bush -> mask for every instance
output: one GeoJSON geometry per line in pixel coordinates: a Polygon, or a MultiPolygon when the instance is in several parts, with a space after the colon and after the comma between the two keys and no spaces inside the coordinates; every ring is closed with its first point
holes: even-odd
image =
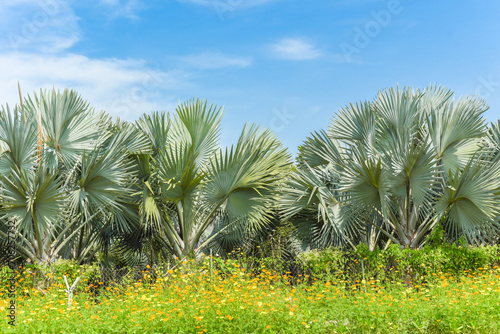
{"type": "Polygon", "coordinates": [[[418,250],[405,248],[401,249],[399,245],[391,245],[385,250],[369,251],[367,246],[363,244],[359,245],[356,250],[347,251],[337,248],[331,248],[319,251],[315,250],[303,253],[299,258],[302,265],[302,274],[310,275],[312,279],[323,280],[331,279],[349,281],[359,281],[370,278],[382,281],[404,281],[408,283],[426,281],[432,281],[445,273],[454,277],[464,276],[472,272],[491,269],[500,265],[500,246],[469,247],[462,243],[452,245],[430,246],[418,250]]]}

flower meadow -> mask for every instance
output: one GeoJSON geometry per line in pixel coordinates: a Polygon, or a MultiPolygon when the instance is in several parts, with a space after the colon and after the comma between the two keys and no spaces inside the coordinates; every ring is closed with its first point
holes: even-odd
{"type": "MultiPolygon", "coordinates": [[[[50,277],[52,284],[46,289],[38,289],[28,284],[33,273],[27,267],[17,276],[18,286],[16,327],[8,326],[6,320],[2,321],[0,332],[5,333],[500,333],[500,268],[496,266],[471,271],[465,270],[460,275],[438,272],[413,282],[397,281],[385,282],[369,277],[364,280],[340,280],[333,276],[316,279],[306,274],[279,273],[263,264],[258,273],[247,272],[237,261],[226,261],[224,270],[212,268],[207,260],[201,265],[192,260],[183,262],[174,269],[165,270],[164,275],[158,275],[147,268],[142,272],[142,279],[125,284],[99,282],[89,283],[88,278],[83,278],[70,304],[62,276],[50,277]]],[[[0,311],[5,315],[9,301],[3,292],[0,301],[0,311]]],[[[82,273],[77,269],[67,275],[71,283],[82,273]]]]}

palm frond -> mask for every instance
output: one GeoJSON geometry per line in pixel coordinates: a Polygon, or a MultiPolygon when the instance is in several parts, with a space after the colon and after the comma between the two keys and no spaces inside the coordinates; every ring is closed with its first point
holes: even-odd
{"type": "Polygon", "coordinates": [[[459,168],[463,168],[472,155],[479,149],[480,139],[485,133],[486,127],[483,115],[488,108],[484,100],[474,97],[461,99],[456,102],[452,101],[445,103],[442,107],[431,112],[428,122],[428,128],[429,134],[435,148],[436,158],[441,160],[445,170],[459,168]]]}
{"type": "Polygon", "coordinates": [[[41,90],[39,96],[35,94],[26,98],[24,102],[24,108],[29,110],[32,115],[39,115],[42,124],[40,124],[44,141],[48,151],[53,154],[48,154],[44,155],[50,168],[54,169],[61,162],[68,166],[73,166],[78,160],[80,155],[85,151],[90,151],[96,147],[104,130],[103,125],[100,121],[102,117],[99,113],[95,113],[89,106],[90,105],[78,95],[76,91],[66,89],[62,92],[53,90],[49,92],[41,90]]]}
{"type": "Polygon", "coordinates": [[[500,215],[500,209],[498,205],[500,198],[500,166],[496,163],[492,165],[473,158],[469,161],[464,170],[450,171],[449,180],[449,184],[445,189],[436,206],[437,212],[441,215],[448,215],[448,220],[452,235],[456,238],[463,233],[466,236],[469,242],[477,244],[482,242],[491,234],[497,234],[500,230],[500,222],[497,220],[500,215]]]}
{"type": "Polygon", "coordinates": [[[201,168],[205,164],[215,151],[217,147],[220,134],[220,123],[222,115],[222,109],[212,105],[208,106],[208,102],[198,99],[180,104],[176,110],[175,119],[170,134],[169,142],[175,146],[180,147],[188,144],[191,148],[191,155],[197,168],[201,168]]]}
{"type": "Polygon", "coordinates": [[[163,149],[168,143],[168,137],[170,130],[171,126],[171,122],[167,115],[163,112],[154,112],[149,115],[147,114],[143,114],[136,123],[136,126],[139,131],[143,132],[147,139],[148,139],[153,151],[152,153],[154,157],[161,149],[163,149]]]}
{"type": "Polygon", "coordinates": [[[17,108],[11,111],[7,105],[4,109],[3,105],[0,114],[0,141],[3,145],[3,151],[0,155],[0,173],[4,175],[10,174],[11,170],[26,171],[31,171],[36,163],[36,157],[35,152],[36,148],[37,136],[36,123],[31,119],[22,111],[17,108]]]}
{"type": "MultiPolygon", "coordinates": [[[[289,154],[272,132],[268,129],[263,130],[253,125],[244,127],[236,147],[220,151],[212,157],[207,173],[207,181],[204,185],[201,193],[202,211],[208,214],[200,228],[205,229],[213,219],[210,212],[214,213],[221,209],[228,222],[246,225],[245,230],[255,231],[269,222],[272,209],[278,195],[277,191],[290,167],[290,158],[289,154]]],[[[202,233],[197,233],[195,239],[200,237],[202,233]]]]}

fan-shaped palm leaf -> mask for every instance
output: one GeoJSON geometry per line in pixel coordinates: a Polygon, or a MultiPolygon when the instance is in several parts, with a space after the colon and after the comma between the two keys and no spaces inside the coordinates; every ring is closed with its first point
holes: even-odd
{"type": "Polygon", "coordinates": [[[11,170],[26,171],[31,171],[35,165],[36,159],[35,153],[37,137],[36,123],[23,112],[16,108],[11,111],[8,106],[5,109],[2,105],[0,113],[0,140],[4,146],[4,150],[0,155],[0,173],[4,175],[10,174],[11,170]]]}
{"type": "Polygon", "coordinates": [[[14,171],[7,177],[2,174],[3,209],[4,217],[16,221],[17,229],[26,239],[34,237],[37,244],[38,256],[43,256],[43,249],[44,239],[53,237],[51,234],[53,230],[53,226],[57,224],[59,219],[64,216],[64,198],[62,193],[59,188],[61,182],[56,179],[56,174],[48,174],[41,170],[35,174],[35,178],[30,178],[26,171],[14,171]]]}
{"type": "Polygon", "coordinates": [[[28,96],[24,102],[24,108],[28,109],[32,115],[37,115],[40,119],[40,124],[44,142],[47,146],[48,153],[43,156],[47,159],[48,166],[52,169],[57,168],[60,160],[66,165],[72,167],[78,160],[83,151],[89,151],[95,148],[104,130],[103,125],[99,120],[104,115],[96,113],[90,109],[88,103],[81,98],[75,91],[66,89],[62,92],[53,90],[49,92],[41,90],[39,96],[35,94],[33,97],[28,96]]]}
{"type": "Polygon", "coordinates": [[[480,142],[478,138],[480,138],[484,135],[485,127],[485,121],[482,115],[488,108],[483,100],[476,98],[466,98],[455,102],[451,101],[444,104],[442,107],[431,112],[428,122],[428,131],[436,152],[436,158],[440,159],[445,169],[450,169],[463,168],[474,153],[478,150],[480,142]]]}
{"type": "Polygon", "coordinates": [[[458,170],[454,172],[450,171],[449,180],[449,184],[445,189],[436,206],[437,212],[442,215],[447,214],[449,221],[449,225],[454,237],[464,234],[471,243],[478,243],[483,242],[490,236],[496,234],[500,231],[500,222],[497,220],[500,215],[500,209],[498,205],[500,198],[500,167],[497,162],[494,164],[484,163],[476,159],[472,159],[463,171],[458,170]]]}

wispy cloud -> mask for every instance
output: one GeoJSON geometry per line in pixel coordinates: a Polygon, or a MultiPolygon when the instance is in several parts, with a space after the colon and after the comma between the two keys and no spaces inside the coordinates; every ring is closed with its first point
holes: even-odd
{"type": "Polygon", "coordinates": [[[18,103],[16,87],[19,80],[24,94],[40,89],[61,88],[69,87],[76,90],[94,107],[105,110],[111,114],[126,119],[136,119],[139,114],[176,105],[175,97],[167,98],[162,96],[164,92],[185,88],[188,74],[181,71],[174,71],[168,72],[149,68],[144,61],[132,60],[108,59],[97,60],[78,55],[69,54],[57,56],[37,55],[26,53],[8,53],[0,55],[0,72],[2,76],[0,83],[0,104],[8,103],[12,105],[18,103]]]}
{"type": "Polygon", "coordinates": [[[212,7],[223,6],[232,7],[232,9],[253,7],[270,3],[277,0],[178,0],[179,2],[190,3],[208,7],[212,7]]]}
{"type": "Polygon", "coordinates": [[[0,24],[0,51],[28,51],[48,53],[56,53],[69,48],[75,44],[80,38],[80,34],[78,24],[78,18],[70,6],[67,1],[55,0],[44,1],[28,0],[5,0],[0,5],[0,14],[2,17],[0,24]]]}
{"type": "Polygon", "coordinates": [[[138,0],[99,0],[101,5],[105,6],[109,10],[109,14],[112,18],[123,17],[131,19],[138,19],[139,17],[137,13],[145,6],[145,3],[138,0]]]}
{"type": "Polygon", "coordinates": [[[322,55],[321,51],[317,49],[311,44],[304,39],[294,38],[287,38],[281,40],[275,44],[271,45],[271,51],[273,55],[282,59],[293,60],[310,60],[318,58],[322,55]]]}
{"type": "MultiPolygon", "coordinates": [[[[29,94],[35,90],[56,88],[57,89],[69,88],[74,89],[95,108],[104,110],[123,119],[134,120],[143,112],[174,108],[177,104],[177,98],[174,94],[189,86],[189,73],[182,71],[167,71],[151,68],[144,60],[111,58],[95,59],[70,52],[70,48],[80,40],[79,19],[70,5],[71,1],[61,0],[3,0],[0,4],[0,14],[4,18],[0,23],[0,71],[2,78],[0,82],[0,104],[14,105],[18,103],[17,82],[19,81],[24,94],[29,94]]],[[[133,18],[136,1],[110,0],[101,0],[100,6],[109,6],[111,11],[116,8],[115,14],[133,18]]]]}
{"type": "Polygon", "coordinates": [[[219,53],[204,52],[202,53],[189,55],[182,57],[179,59],[182,65],[188,68],[197,69],[219,69],[229,67],[238,67],[242,68],[250,66],[252,63],[252,58],[248,57],[240,57],[231,55],[227,55],[219,53]]]}

